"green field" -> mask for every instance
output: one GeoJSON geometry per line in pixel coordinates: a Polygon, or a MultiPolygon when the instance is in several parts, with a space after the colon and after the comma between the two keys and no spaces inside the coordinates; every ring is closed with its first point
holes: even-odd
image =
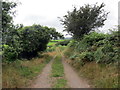
{"type": "Polygon", "coordinates": [[[54,42],[57,41],[64,41],[66,39],[61,39],[59,40],[50,40],[54,42]]]}
{"type": "Polygon", "coordinates": [[[60,40],[52,40],[46,45],[48,46],[52,46],[56,44],[57,42],[64,41],[66,39],[62,39],[60,40]]]}
{"type": "Polygon", "coordinates": [[[58,42],[49,42],[47,46],[51,46],[56,44],[58,42]]]}

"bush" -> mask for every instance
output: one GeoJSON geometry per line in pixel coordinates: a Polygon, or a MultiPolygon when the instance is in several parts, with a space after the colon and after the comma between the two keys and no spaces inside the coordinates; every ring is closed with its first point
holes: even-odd
{"type": "Polygon", "coordinates": [[[69,42],[71,43],[68,44],[68,51],[65,52],[65,56],[66,55],[72,59],[73,61],[77,59],[81,59],[81,61],[87,62],[92,61],[96,61],[98,63],[103,63],[108,64],[116,62],[118,62],[119,58],[119,54],[120,52],[118,44],[118,34],[116,33],[117,31],[115,32],[110,34],[106,34],[94,32],[92,32],[89,34],[84,36],[82,40],[78,41],[73,40],[69,42]]]}
{"type": "Polygon", "coordinates": [[[76,43],[74,47],[75,47],[75,51],[79,52],[83,52],[87,50],[89,47],[88,43],[85,43],[84,41],[80,41],[76,43]]]}
{"type": "Polygon", "coordinates": [[[88,52],[86,51],[87,52],[82,52],[79,56],[80,59],[84,62],[89,62],[94,60],[94,57],[92,52],[88,52]]]}
{"type": "Polygon", "coordinates": [[[71,60],[75,60],[76,56],[77,57],[79,56],[76,54],[71,56],[70,57],[71,60]]]}
{"type": "Polygon", "coordinates": [[[94,56],[95,59],[97,63],[102,63],[109,64],[115,62],[117,62],[119,57],[118,56],[118,50],[113,48],[112,45],[108,44],[106,44],[102,47],[100,47],[95,51],[94,56]]]}
{"type": "MultiPolygon", "coordinates": [[[[45,27],[40,25],[35,25],[35,24],[31,26],[27,26],[23,27],[23,26],[19,28],[14,27],[10,30],[9,34],[5,33],[4,33],[7,37],[6,41],[2,43],[7,45],[10,47],[7,47],[4,49],[5,53],[4,51],[4,55],[3,59],[4,57],[9,57],[10,61],[14,61],[15,57],[17,59],[16,57],[19,57],[19,59],[25,58],[26,59],[30,59],[38,55],[38,52],[42,52],[46,50],[47,46],[48,43],[50,39],[57,38],[61,38],[63,37],[60,33],[56,32],[55,28],[48,28],[46,25],[45,27]]],[[[8,59],[8,58],[4,58],[6,59],[8,59]]],[[[4,36],[3,39],[5,38],[4,36]]]]}
{"type": "Polygon", "coordinates": [[[14,61],[18,58],[18,54],[16,50],[14,48],[7,45],[3,45],[3,52],[4,50],[3,55],[3,62],[9,62],[7,61],[11,62],[14,61]]]}
{"type": "Polygon", "coordinates": [[[48,47],[46,51],[49,52],[55,51],[55,48],[57,47],[53,46],[52,47],[48,47]]]}
{"type": "Polygon", "coordinates": [[[69,48],[74,48],[75,46],[78,42],[74,40],[71,40],[69,44],[68,45],[69,48]]]}
{"type": "Polygon", "coordinates": [[[97,51],[95,51],[94,56],[94,57],[97,63],[100,62],[100,61],[104,55],[104,53],[102,51],[102,47],[98,48],[97,51]]]}
{"type": "Polygon", "coordinates": [[[64,55],[68,57],[68,58],[72,56],[74,53],[74,48],[68,48],[70,47],[66,48],[65,53],[64,51],[64,55]]]}
{"type": "Polygon", "coordinates": [[[58,45],[67,46],[69,44],[70,40],[64,40],[66,41],[61,41],[55,44],[57,47],[58,45]]]}
{"type": "Polygon", "coordinates": [[[104,39],[109,36],[106,34],[94,32],[93,32],[89,34],[84,36],[83,39],[84,42],[91,46],[95,43],[104,39]]]}

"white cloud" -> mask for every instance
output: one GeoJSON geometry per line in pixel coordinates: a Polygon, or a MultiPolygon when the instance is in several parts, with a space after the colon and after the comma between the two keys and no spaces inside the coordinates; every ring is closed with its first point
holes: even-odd
{"type": "MultiPolygon", "coordinates": [[[[105,9],[107,11],[111,13],[108,16],[108,18],[106,22],[105,21],[105,25],[102,29],[102,30],[106,30],[118,24],[118,1],[120,0],[20,0],[18,1],[22,3],[21,5],[20,5],[16,8],[18,12],[17,11],[17,15],[15,19],[14,18],[15,23],[19,23],[19,24],[21,23],[25,25],[30,25],[34,24],[34,23],[48,26],[53,27],[55,27],[58,31],[62,32],[63,28],[63,26],[59,23],[61,23],[57,17],[63,17],[66,13],[67,15],[67,11],[73,9],[74,4],[76,6],[83,6],[85,4],[95,4],[97,1],[99,6],[103,1],[106,4],[105,9]]],[[[13,0],[15,1],[17,0],[13,0]]]]}

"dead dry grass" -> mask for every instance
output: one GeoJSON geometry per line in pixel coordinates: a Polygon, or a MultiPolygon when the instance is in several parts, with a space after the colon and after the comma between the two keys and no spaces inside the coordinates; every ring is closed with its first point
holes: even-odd
{"type": "Polygon", "coordinates": [[[84,77],[88,79],[91,84],[92,82],[91,86],[92,84],[92,87],[103,88],[117,88],[118,86],[118,68],[116,66],[112,65],[106,65],[108,66],[104,65],[101,65],[94,62],[90,62],[92,63],[88,63],[86,64],[77,71],[79,71],[79,75],[84,77]]]}
{"type": "Polygon", "coordinates": [[[89,84],[92,86],[90,87],[97,88],[117,88],[119,87],[118,84],[119,86],[118,81],[118,77],[120,77],[118,73],[119,69],[118,71],[118,66],[115,64],[108,65],[95,63],[96,62],[91,62],[84,64],[86,65],[80,66],[80,65],[79,63],[75,63],[74,60],[66,59],[66,62],[73,66],[77,71],[79,75],[88,80],[89,84]]]}
{"type": "Polygon", "coordinates": [[[35,58],[31,60],[18,60],[12,63],[3,65],[2,80],[3,78],[2,83],[2,87],[5,88],[13,88],[17,87],[18,88],[22,88],[30,85],[30,84],[35,77],[40,74],[45,65],[50,61],[52,57],[55,53],[53,52],[51,53],[46,54],[48,53],[44,54],[48,56],[47,57],[43,55],[43,57],[41,58],[35,58]]]}

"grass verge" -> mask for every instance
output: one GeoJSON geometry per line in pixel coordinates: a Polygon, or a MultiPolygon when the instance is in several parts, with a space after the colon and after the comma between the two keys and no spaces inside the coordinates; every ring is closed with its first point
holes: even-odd
{"type": "Polygon", "coordinates": [[[120,86],[117,85],[119,85],[118,80],[118,69],[115,65],[111,64],[113,65],[102,65],[92,62],[90,63],[89,63],[85,65],[79,69],[79,74],[88,79],[93,86],[93,87],[98,88],[118,88],[119,87],[120,89],[120,86]]]}
{"type": "Polygon", "coordinates": [[[73,62],[73,60],[67,60],[67,62],[73,66],[77,71],[80,77],[82,77],[88,80],[88,81],[92,88],[120,88],[119,82],[117,81],[119,81],[118,66],[117,66],[113,64],[109,65],[99,64],[94,62],[86,63],[83,67],[82,65],[81,67],[79,63],[78,65],[73,62]],[[79,64],[79,68],[78,67],[79,64]]]}
{"type": "Polygon", "coordinates": [[[4,64],[3,66],[2,79],[3,79],[2,82],[2,87],[5,88],[14,88],[18,87],[16,88],[21,88],[29,86],[32,81],[34,78],[35,77],[39,74],[40,74],[45,65],[50,61],[52,57],[51,56],[46,54],[43,58],[37,58],[30,60],[18,60],[12,63],[8,64],[4,64]]]}

